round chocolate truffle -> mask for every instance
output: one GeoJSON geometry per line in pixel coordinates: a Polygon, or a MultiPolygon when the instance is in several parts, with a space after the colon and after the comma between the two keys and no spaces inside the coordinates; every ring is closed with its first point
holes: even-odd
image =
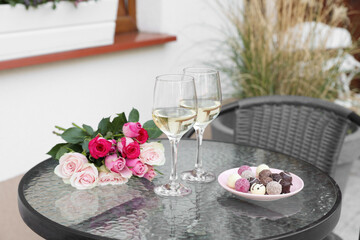
{"type": "Polygon", "coordinates": [[[272,195],[274,195],[281,194],[282,190],[282,188],[281,184],[275,181],[273,181],[269,182],[266,186],[266,190],[267,194],[272,195]]]}
{"type": "Polygon", "coordinates": [[[261,171],[265,169],[269,169],[269,167],[265,164],[261,164],[257,167],[256,172],[256,176],[258,176],[261,171]]]}
{"type": "Polygon", "coordinates": [[[231,188],[235,188],[235,182],[242,177],[236,173],[235,173],[233,174],[232,174],[228,177],[227,182],[227,186],[231,188]]]}
{"type": "Polygon", "coordinates": [[[281,174],[275,173],[274,172],[271,176],[274,181],[278,182],[283,178],[279,175],[281,174]]]}
{"type": "Polygon", "coordinates": [[[252,184],[256,183],[260,183],[260,181],[256,178],[252,177],[251,176],[248,180],[250,184],[250,188],[252,185],[252,184]]]}
{"type": "Polygon", "coordinates": [[[283,172],[281,172],[280,175],[282,178],[284,180],[288,182],[292,183],[292,177],[290,173],[285,171],[283,172]]]}
{"type": "Polygon", "coordinates": [[[250,189],[251,193],[253,194],[264,195],[266,191],[266,189],[264,185],[260,184],[253,184],[250,189]]]}
{"type": "Polygon", "coordinates": [[[269,169],[266,169],[262,170],[259,174],[259,179],[261,180],[263,178],[271,177],[272,173],[271,172],[269,169]]]}
{"type": "Polygon", "coordinates": [[[249,191],[250,185],[249,181],[247,179],[243,178],[239,179],[235,182],[235,190],[241,192],[247,193],[249,191]]]}
{"type": "Polygon", "coordinates": [[[268,183],[273,181],[274,180],[270,177],[264,177],[266,178],[261,178],[260,181],[264,186],[267,186],[268,183]]]}
{"type": "Polygon", "coordinates": [[[246,170],[242,172],[241,177],[244,178],[249,179],[251,177],[255,177],[255,174],[250,170],[246,170]]]}
{"type": "Polygon", "coordinates": [[[280,183],[282,187],[282,191],[281,194],[286,193],[290,193],[290,189],[291,183],[282,179],[279,183],[280,183]]]}
{"type": "Polygon", "coordinates": [[[240,166],[238,170],[238,174],[241,175],[243,171],[247,170],[251,170],[251,168],[247,165],[244,165],[240,166]]]}

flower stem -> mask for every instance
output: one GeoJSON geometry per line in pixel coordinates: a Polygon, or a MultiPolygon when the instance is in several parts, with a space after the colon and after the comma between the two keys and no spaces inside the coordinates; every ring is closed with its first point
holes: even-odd
{"type": "Polygon", "coordinates": [[[53,131],[52,133],[58,136],[61,136],[61,134],[57,132],[53,131]]]}
{"type": "Polygon", "coordinates": [[[82,128],[76,124],[74,123],[72,123],[72,125],[80,129],[85,132],[87,131],[83,128],[82,128]]]}
{"type": "Polygon", "coordinates": [[[114,134],[113,137],[123,137],[125,135],[121,134],[114,134]]]}
{"type": "Polygon", "coordinates": [[[66,129],[59,126],[56,126],[54,127],[62,131],[65,131],[66,129]]]}

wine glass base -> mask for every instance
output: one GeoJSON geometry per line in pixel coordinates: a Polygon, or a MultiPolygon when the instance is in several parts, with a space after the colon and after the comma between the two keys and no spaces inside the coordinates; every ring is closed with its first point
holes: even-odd
{"type": "Polygon", "coordinates": [[[181,179],[185,181],[191,182],[208,183],[214,181],[216,177],[212,172],[198,171],[200,170],[193,169],[195,170],[186,171],[181,174],[181,179]]]}
{"type": "Polygon", "coordinates": [[[164,185],[156,186],[154,189],[154,191],[157,195],[165,197],[172,197],[185,196],[191,194],[192,190],[188,187],[185,186],[180,183],[169,183],[164,185]]]}

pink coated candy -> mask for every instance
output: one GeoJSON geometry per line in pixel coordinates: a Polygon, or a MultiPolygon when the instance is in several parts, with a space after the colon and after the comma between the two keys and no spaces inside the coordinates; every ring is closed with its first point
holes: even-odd
{"type": "Polygon", "coordinates": [[[247,193],[250,187],[250,184],[248,180],[244,178],[240,178],[242,179],[238,179],[235,183],[235,190],[240,192],[247,193]]]}
{"type": "Polygon", "coordinates": [[[251,170],[251,168],[247,165],[243,165],[239,167],[241,168],[238,169],[238,173],[240,176],[242,172],[246,170],[251,170]]]}

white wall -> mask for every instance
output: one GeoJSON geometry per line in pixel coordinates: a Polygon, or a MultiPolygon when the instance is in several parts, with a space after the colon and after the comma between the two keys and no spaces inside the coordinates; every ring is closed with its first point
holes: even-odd
{"type": "Polygon", "coordinates": [[[0,165],[0,181],[24,173],[38,163],[48,158],[46,152],[54,145],[62,141],[60,137],[53,135],[54,125],[69,127],[72,122],[80,124],[86,123],[95,127],[101,118],[125,111],[127,114],[133,106],[140,111],[141,122],[151,119],[151,109],[154,78],[159,74],[180,72],[182,68],[192,65],[199,65],[204,62],[212,59],[212,54],[208,50],[212,39],[218,35],[216,29],[220,22],[216,13],[216,8],[213,0],[139,0],[138,5],[138,23],[140,30],[160,32],[174,34],[178,37],[177,41],[163,45],[71,60],[9,70],[0,71],[0,165]]]}

